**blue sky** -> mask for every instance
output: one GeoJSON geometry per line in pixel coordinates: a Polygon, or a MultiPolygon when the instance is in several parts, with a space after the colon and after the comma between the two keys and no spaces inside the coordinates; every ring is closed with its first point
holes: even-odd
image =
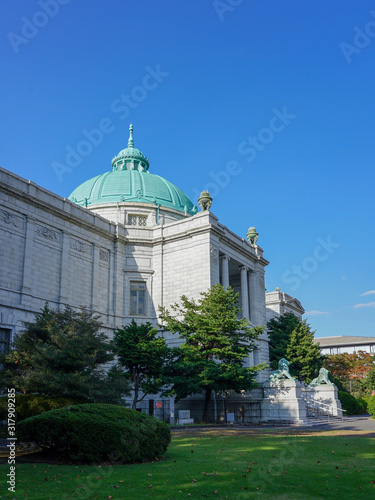
{"type": "Polygon", "coordinates": [[[133,122],[135,146],[151,159],[150,171],[167,178],[186,192],[196,204],[197,193],[208,187],[214,199],[211,210],[221,222],[243,237],[250,225],[258,228],[259,241],[269,262],[265,283],[269,292],[277,287],[301,300],[316,336],[341,335],[375,335],[374,209],[375,105],[375,1],[312,1],[185,0],[133,1],[105,0],[3,0],[0,21],[1,78],[0,82],[1,166],[66,198],[81,182],[111,169],[111,158],[127,144],[129,121],[133,122]]]}

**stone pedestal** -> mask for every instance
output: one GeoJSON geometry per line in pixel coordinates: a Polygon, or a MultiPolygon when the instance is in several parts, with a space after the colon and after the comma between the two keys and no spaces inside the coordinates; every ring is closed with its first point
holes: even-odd
{"type": "Polygon", "coordinates": [[[190,410],[179,410],[179,417],[177,423],[177,425],[181,425],[192,424],[194,423],[194,419],[190,418],[190,410]]]}
{"type": "Polygon", "coordinates": [[[338,398],[338,391],[336,386],[332,385],[324,384],[314,386],[309,386],[305,387],[303,391],[305,395],[305,399],[307,404],[311,407],[319,408],[320,413],[328,414],[334,416],[342,417],[341,404],[338,398]]]}
{"type": "Polygon", "coordinates": [[[301,385],[297,380],[283,379],[279,380],[267,381],[263,383],[264,391],[264,398],[261,405],[261,422],[280,423],[302,423],[306,418],[306,405],[303,399],[301,385]]]}

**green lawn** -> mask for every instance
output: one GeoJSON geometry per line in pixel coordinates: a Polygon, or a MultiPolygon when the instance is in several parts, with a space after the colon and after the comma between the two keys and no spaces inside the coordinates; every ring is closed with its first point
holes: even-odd
{"type": "Polygon", "coordinates": [[[211,435],[209,431],[202,431],[201,435],[190,436],[175,433],[166,457],[162,460],[152,463],[109,467],[48,465],[44,464],[18,464],[16,471],[16,494],[8,494],[5,484],[8,465],[0,465],[1,488],[0,498],[25,499],[67,499],[71,498],[90,499],[126,499],[139,500],[156,498],[167,499],[197,498],[236,499],[260,498],[265,499],[367,499],[375,497],[375,438],[358,435],[330,435],[319,433],[308,435],[283,435],[271,431],[223,436],[211,435]]]}

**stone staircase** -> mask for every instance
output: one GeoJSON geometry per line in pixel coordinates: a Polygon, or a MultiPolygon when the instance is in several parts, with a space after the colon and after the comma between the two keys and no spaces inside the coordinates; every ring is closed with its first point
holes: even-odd
{"type": "Polygon", "coordinates": [[[332,406],[320,403],[306,403],[306,420],[304,424],[313,426],[314,425],[319,425],[336,422],[341,422],[345,419],[344,414],[345,410],[340,409],[338,408],[336,409],[337,415],[334,414],[332,406]]]}

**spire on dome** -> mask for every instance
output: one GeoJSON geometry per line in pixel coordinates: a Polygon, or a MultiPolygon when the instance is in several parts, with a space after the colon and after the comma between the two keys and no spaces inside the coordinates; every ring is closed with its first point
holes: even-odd
{"type": "Polygon", "coordinates": [[[149,168],[149,162],[148,158],[144,156],[142,152],[134,147],[133,132],[133,126],[130,122],[129,131],[129,136],[127,148],[122,150],[113,158],[112,163],[113,170],[117,171],[126,170],[138,170],[142,172],[147,172],[149,168]]]}
{"type": "Polygon", "coordinates": [[[134,148],[133,131],[133,126],[130,122],[129,131],[128,148],[134,148]]]}

